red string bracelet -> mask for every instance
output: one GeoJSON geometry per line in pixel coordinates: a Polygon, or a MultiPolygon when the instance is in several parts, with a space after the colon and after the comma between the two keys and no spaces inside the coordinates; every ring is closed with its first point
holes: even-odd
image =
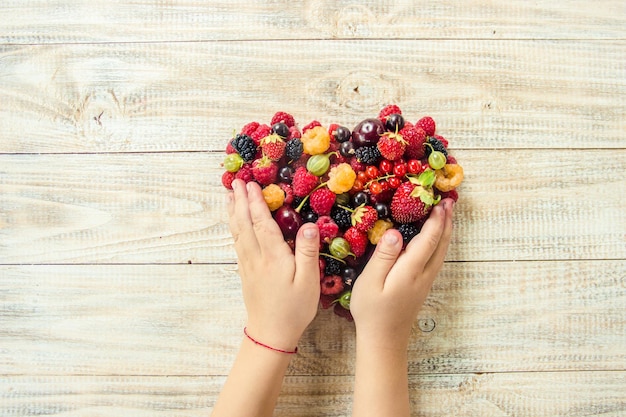
{"type": "Polygon", "coordinates": [[[249,335],[247,331],[247,327],[244,327],[244,333],[247,338],[257,345],[258,345],[276,352],[287,354],[296,354],[298,350],[297,346],[294,351],[288,351],[272,347],[263,343],[258,341],[249,335]]]}

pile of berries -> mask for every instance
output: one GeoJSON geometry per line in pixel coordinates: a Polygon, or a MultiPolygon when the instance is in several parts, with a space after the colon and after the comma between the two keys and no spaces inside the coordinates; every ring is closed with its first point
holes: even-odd
{"type": "Polygon", "coordinates": [[[245,125],[227,144],[222,184],[231,190],[233,180],[255,181],[261,185],[264,197],[287,242],[293,247],[297,231],[306,222],[316,222],[320,231],[320,301],[323,308],[333,307],[336,314],[352,320],[349,310],[351,288],[384,232],[392,227],[398,229],[406,245],[419,231],[435,205],[443,198],[458,199],[457,188],[463,180],[463,169],[448,152],[448,141],[436,133],[436,125],[431,117],[423,117],[413,124],[404,118],[398,105],[388,105],[382,109],[377,117],[364,119],[351,130],[334,123],[325,128],[316,120],[299,129],[290,113],[279,112],[274,115],[269,125],[252,122],[245,125]]]}

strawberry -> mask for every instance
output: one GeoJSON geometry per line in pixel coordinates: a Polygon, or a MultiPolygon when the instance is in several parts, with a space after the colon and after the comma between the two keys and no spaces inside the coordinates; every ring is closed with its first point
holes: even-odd
{"type": "Polygon", "coordinates": [[[252,174],[254,178],[259,184],[264,185],[268,185],[273,183],[276,181],[278,170],[278,165],[269,158],[267,156],[263,156],[262,158],[254,160],[252,164],[252,174]]]}
{"type": "Polygon", "coordinates": [[[260,143],[264,155],[274,161],[278,161],[285,153],[286,142],[277,134],[270,134],[262,139],[260,143]]]}
{"type": "Polygon", "coordinates": [[[420,127],[425,130],[426,135],[431,136],[435,135],[436,126],[435,122],[432,117],[428,116],[426,116],[422,118],[415,124],[416,127],[420,127]]]}
{"type": "Polygon", "coordinates": [[[424,144],[427,138],[424,129],[417,127],[409,126],[408,128],[405,124],[405,127],[399,132],[407,143],[405,155],[407,159],[419,159],[423,158],[425,153],[424,144]]]}
{"type": "Polygon", "coordinates": [[[407,143],[408,142],[402,138],[404,137],[400,134],[391,132],[386,132],[388,133],[383,134],[379,140],[377,146],[382,156],[390,161],[394,161],[400,159],[404,154],[407,143]]]}
{"type": "Polygon", "coordinates": [[[361,205],[355,209],[351,216],[351,222],[354,227],[363,232],[366,232],[372,228],[378,218],[377,211],[371,206],[361,205]]]}
{"type": "Polygon", "coordinates": [[[435,198],[432,186],[435,180],[435,174],[433,170],[428,169],[417,177],[413,176],[409,176],[409,181],[401,184],[393,196],[390,207],[393,219],[399,223],[411,223],[419,221],[427,217],[431,210],[433,205],[437,204],[441,197],[435,198]]]}
{"type": "Polygon", "coordinates": [[[358,258],[364,254],[366,250],[368,242],[367,234],[355,227],[351,227],[345,231],[343,237],[350,245],[350,249],[354,256],[358,258]]]}
{"type": "Polygon", "coordinates": [[[310,205],[312,210],[316,213],[321,216],[327,216],[329,215],[334,204],[336,198],[336,194],[327,188],[321,188],[312,192],[310,196],[310,205]]]}

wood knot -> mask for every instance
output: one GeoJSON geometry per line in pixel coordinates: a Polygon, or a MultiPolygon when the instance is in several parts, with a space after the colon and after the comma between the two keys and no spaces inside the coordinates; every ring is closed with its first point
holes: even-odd
{"type": "Polygon", "coordinates": [[[429,333],[433,331],[436,327],[436,323],[434,319],[430,318],[419,318],[417,323],[420,330],[421,331],[425,333],[429,333]]]}
{"type": "Polygon", "coordinates": [[[113,90],[108,90],[104,91],[94,91],[86,95],[78,104],[74,114],[75,124],[80,137],[89,143],[98,147],[108,150],[123,150],[127,148],[130,141],[131,133],[132,129],[125,117],[123,108],[113,90]]]}
{"type": "Polygon", "coordinates": [[[338,105],[356,110],[360,112],[370,112],[374,109],[378,109],[382,106],[387,103],[400,101],[397,92],[396,86],[387,78],[383,75],[372,72],[362,71],[358,71],[349,73],[336,82],[335,100],[338,105]]]}

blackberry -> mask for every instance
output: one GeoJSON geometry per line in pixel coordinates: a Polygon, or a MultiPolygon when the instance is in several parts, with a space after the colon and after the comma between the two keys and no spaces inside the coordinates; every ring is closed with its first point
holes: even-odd
{"type": "Polygon", "coordinates": [[[438,151],[444,154],[444,156],[445,156],[449,155],[443,143],[434,137],[430,136],[432,137],[428,137],[428,139],[427,143],[428,143],[432,146],[432,150],[430,146],[425,146],[425,155],[426,159],[430,155],[433,150],[438,151]]]}
{"type": "Polygon", "coordinates": [[[373,165],[378,163],[382,156],[377,146],[363,146],[356,149],[355,154],[358,161],[367,165],[373,165]]]}
{"type": "Polygon", "coordinates": [[[236,151],[237,151],[244,161],[248,162],[253,161],[256,155],[257,151],[257,147],[254,141],[250,136],[243,134],[237,134],[235,138],[232,140],[231,144],[236,151]]]}
{"type": "MultiPolygon", "coordinates": [[[[312,210],[310,206],[310,199],[307,198],[307,199],[303,205],[300,210],[301,214],[303,214],[307,212],[311,212],[312,210]]],[[[305,197],[299,197],[294,195],[292,205],[294,207],[299,207],[305,197]]]]}
{"type": "Polygon", "coordinates": [[[294,138],[288,141],[285,149],[285,153],[289,161],[297,161],[302,156],[303,150],[303,145],[302,141],[298,138],[294,138]]]}
{"type": "Polygon", "coordinates": [[[337,206],[334,206],[331,211],[331,217],[339,227],[340,229],[345,230],[352,226],[351,221],[351,214],[349,211],[337,206]]]}
{"type": "Polygon", "coordinates": [[[398,226],[398,230],[401,234],[403,239],[403,244],[406,245],[410,242],[411,239],[419,233],[419,229],[415,224],[411,223],[407,223],[405,224],[401,224],[398,226]]]}
{"type": "Polygon", "coordinates": [[[344,264],[340,261],[336,259],[329,257],[324,257],[326,262],[324,271],[325,275],[342,275],[342,272],[344,268],[344,264]]]}

